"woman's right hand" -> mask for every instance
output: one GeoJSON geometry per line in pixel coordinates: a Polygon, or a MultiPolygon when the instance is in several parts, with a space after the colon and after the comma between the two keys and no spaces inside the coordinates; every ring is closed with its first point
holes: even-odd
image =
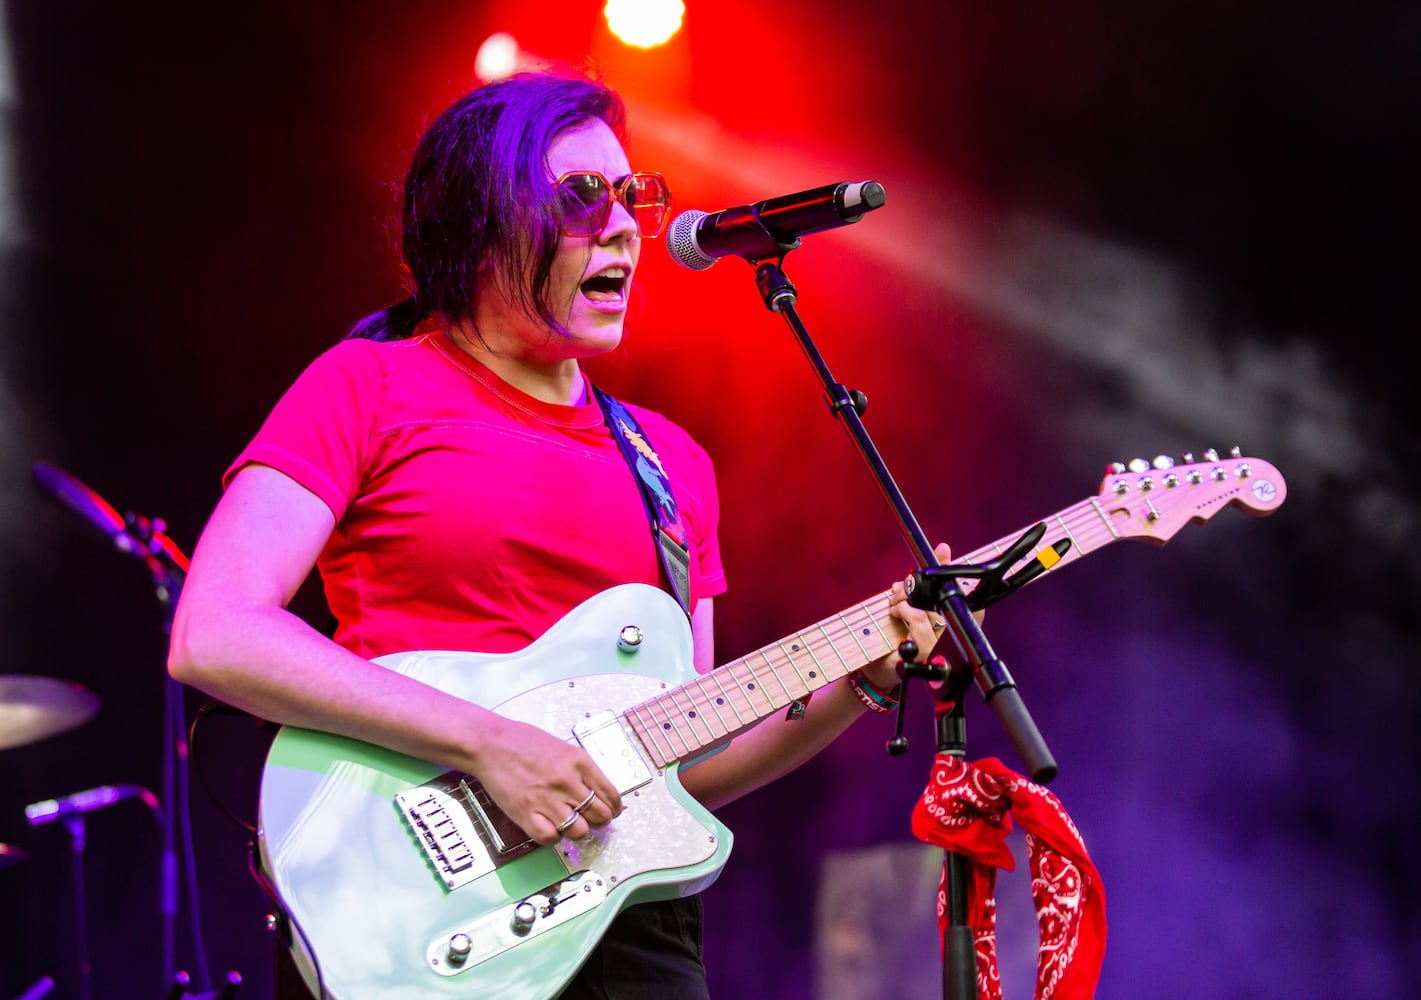
{"type": "Polygon", "coordinates": [[[476,775],[495,802],[514,822],[540,844],[552,845],[565,838],[576,840],[609,823],[622,812],[622,798],[615,787],[583,748],[528,724],[494,715],[480,735],[476,775]]]}

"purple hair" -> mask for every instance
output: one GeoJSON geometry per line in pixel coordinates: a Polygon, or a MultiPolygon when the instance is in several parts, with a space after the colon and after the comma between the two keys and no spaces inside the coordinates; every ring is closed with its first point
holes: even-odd
{"type": "Polygon", "coordinates": [[[583,78],[546,74],[520,74],[478,88],[456,101],[426,130],[417,147],[404,182],[401,248],[410,294],[405,300],[370,314],[353,326],[347,337],[394,341],[410,337],[425,319],[438,315],[451,322],[472,320],[480,268],[487,263],[507,278],[512,296],[530,314],[557,330],[561,327],[546,300],[547,285],[560,239],[552,186],[548,181],[547,154],[558,134],[591,119],[606,122],[620,141],[625,141],[625,109],[619,96],[605,85],[583,78]]]}

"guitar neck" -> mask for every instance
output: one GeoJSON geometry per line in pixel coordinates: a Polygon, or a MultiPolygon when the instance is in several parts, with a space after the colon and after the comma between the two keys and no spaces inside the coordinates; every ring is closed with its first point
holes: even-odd
{"type": "MultiPolygon", "coordinates": [[[[727,740],[817,690],[894,651],[908,633],[900,621],[888,614],[889,592],[882,591],[815,624],[717,668],[713,672],[631,708],[624,714],[658,767],[684,760],[727,740]]],[[[1057,559],[1053,550],[1041,561],[1048,572],[1119,538],[1095,497],[1053,515],[1038,546],[1023,564],[1064,538],[1071,547],[1057,559]]],[[[972,553],[963,561],[978,562],[1000,555],[1022,535],[1019,531],[972,553]]],[[[977,581],[967,579],[962,586],[967,593],[977,581]]]]}
{"type": "MultiPolygon", "coordinates": [[[[625,716],[659,766],[683,760],[728,739],[805,696],[894,651],[906,634],[905,626],[888,614],[889,592],[883,591],[826,619],[630,709],[625,716]]],[[[1255,516],[1271,514],[1286,499],[1287,487],[1279,471],[1267,461],[1243,456],[1235,449],[1227,459],[1210,449],[1197,464],[1190,455],[1182,466],[1163,459],[1111,466],[1098,493],[1049,517],[1034,551],[1015,566],[1005,568],[1008,576],[1036,561],[1040,577],[1124,537],[1162,545],[1183,526],[1208,520],[1221,510],[1236,506],[1255,516]]],[[[980,563],[1002,555],[1025,533],[1024,529],[962,557],[962,563],[980,563]]],[[[962,591],[970,593],[978,581],[963,580],[962,591]]]]}
{"type": "MultiPolygon", "coordinates": [[[[1120,538],[1098,498],[1088,498],[1053,515],[1045,523],[1045,532],[1032,552],[1017,565],[1024,565],[1039,559],[1044,572],[1058,569],[1120,538]],[[1062,540],[1070,543],[1063,553],[1057,555],[1053,547],[1062,540]]],[[[1001,555],[1022,536],[1025,529],[1015,535],[1004,537],[967,555],[962,561],[966,563],[980,563],[1001,555]]],[[[978,584],[978,580],[966,579],[959,584],[965,593],[970,593],[978,584]]]]}

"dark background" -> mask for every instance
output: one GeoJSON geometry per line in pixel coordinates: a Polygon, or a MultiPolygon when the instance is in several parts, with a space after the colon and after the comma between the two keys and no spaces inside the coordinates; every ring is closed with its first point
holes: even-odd
{"type": "MultiPolygon", "coordinates": [[[[836,377],[868,394],[867,426],[927,533],[969,551],[1095,493],[1106,462],[1236,446],[1282,470],[1289,500],[1266,520],[1227,510],[1163,548],[1113,545],[993,609],[987,628],[1062,768],[1053,785],[1083,832],[1107,889],[1111,927],[1101,997],[1399,997],[1421,993],[1418,789],[1416,387],[1409,343],[1418,321],[1408,260],[1416,239],[1421,8],[1400,4],[1003,4],[695,3],[670,46],[638,53],[611,40],[595,4],[349,3],[136,6],[7,2],[0,46],[0,673],[63,678],[94,691],[102,711],[81,728],[0,754],[0,838],[25,856],[0,872],[0,999],[9,1000],[45,974],[77,996],[71,851],[63,827],[29,828],[24,804],[105,783],[161,787],[164,614],[145,569],[33,487],[32,462],[54,462],[122,510],[161,518],[189,553],[232,459],[287,383],[356,318],[402,294],[385,233],[392,187],[424,122],[473,82],[473,53],[491,30],[511,30],[531,52],[596,64],[632,107],[632,164],[666,172],[680,208],[714,209],[843,179],[881,180],[889,203],[855,227],[813,237],[787,261],[805,320],[836,377]]],[[[716,603],[720,660],[737,657],[860,599],[914,567],[912,558],[782,322],[761,307],[748,268],[734,259],[691,275],[649,244],[626,344],[595,371],[610,389],[669,413],[705,443],[719,465],[730,593],[716,603]]],[[[907,816],[927,776],[934,732],[919,697],[907,757],[886,756],[887,721],[864,721],[801,772],[722,811],[738,847],[706,901],[712,993],[766,997],[934,995],[932,921],[905,902],[931,893],[931,856],[897,884],[873,863],[886,849],[916,859],[907,816]],[[830,871],[870,906],[863,922],[828,934],[830,871]]],[[[86,867],[94,997],[159,997],[158,829],[136,800],[89,816],[86,867]]],[[[245,835],[194,778],[192,812],[206,961],[215,977],[237,969],[258,998],[270,990],[263,901],[245,873],[245,835]]],[[[248,720],[214,717],[194,753],[217,799],[250,821],[265,734],[248,720]]],[[[1023,882],[1003,883],[1003,974],[1009,997],[1030,992],[1034,932],[1023,882]]],[[[970,754],[1021,762],[977,697],[968,709],[970,754]]],[[[179,929],[179,967],[198,970],[186,903],[179,929]]]]}

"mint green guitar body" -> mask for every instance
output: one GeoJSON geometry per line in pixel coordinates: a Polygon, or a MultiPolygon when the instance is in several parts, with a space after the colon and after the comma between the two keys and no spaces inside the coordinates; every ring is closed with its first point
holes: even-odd
{"type": "Polygon", "coordinates": [[[622,791],[625,811],[607,827],[582,841],[542,847],[525,842],[478,793],[476,782],[423,761],[342,737],[287,726],[277,733],[261,779],[259,854],[292,926],[293,951],[309,983],[320,995],[351,1000],[454,997],[543,998],[556,996],[581,966],[619,912],[632,903],[694,894],[713,882],[728,859],[733,836],[680,787],[677,762],[656,768],[623,712],[694,679],[690,630],[680,607],[662,590],[626,584],[591,598],[525,650],[504,656],[455,652],[415,652],[382,657],[375,661],[453,695],[583,744],[622,791]],[[637,628],[640,644],[618,643],[627,625],[637,628]]]}

